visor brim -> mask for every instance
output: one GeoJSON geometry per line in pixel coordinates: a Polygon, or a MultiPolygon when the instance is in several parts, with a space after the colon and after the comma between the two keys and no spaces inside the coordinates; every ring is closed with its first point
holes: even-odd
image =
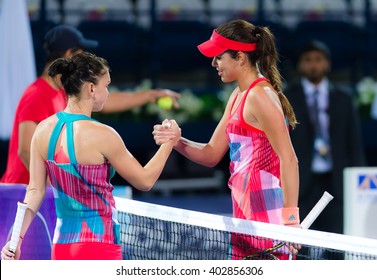
{"type": "Polygon", "coordinates": [[[226,48],[215,45],[212,40],[209,40],[197,46],[199,50],[204,56],[209,57],[214,57],[219,55],[223,53],[227,50],[226,48]]]}

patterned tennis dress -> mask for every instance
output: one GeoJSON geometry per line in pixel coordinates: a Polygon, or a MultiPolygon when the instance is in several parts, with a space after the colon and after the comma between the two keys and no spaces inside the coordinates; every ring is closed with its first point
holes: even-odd
{"type": "Polygon", "coordinates": [[[54,235],[52,255],[52,259],[122,259],[121,250],[119,243],[119,224],[117,220],[117,213],[112,193],[113,187],[109,181],[115,172],[108,162],[98,165],[84,165],[77,163],[74,149],[73,132],[73,122],[83,120],[96,121],[84,115],[70,114],[63,112],[57,113],[58,121],[51,136],[48,149],[48,156],[45,163],[50,180],[53,187],[57,216],[57,222],[54,235]],[[65,127],[67,135],[68,157],[61,148],[58,153],[54,154],[59,135],[65,127]]]}
{"type": "MultiPolygon", "coordinates": [[[[283,198],[280,183],[280,162],[278,157],[268,140],[266,134],[262,131],[246,123],[243,117],[243,112],[246,98],[252,88],[258,83],[267,80],[264,78],[259,78],[252,83],[243,97],[237,108],[230,116],[227,123],[226,132],[230,149],[230,177],[228,183],[232,197],[233,217],[261,222],[277,224],[281,224],[281,210],[283,206],[283,198]]],[[[232,240],[232,252],[235,259],[251,254],[252,252],[243,248],[247,245],[258,248],[266,248],[266,244],[261,244],[261,241],[257,241],[250,237],[233,235],[232,240]]],[[[231,110],[232,113],[235,102],[234,100],[231,110]]]]}

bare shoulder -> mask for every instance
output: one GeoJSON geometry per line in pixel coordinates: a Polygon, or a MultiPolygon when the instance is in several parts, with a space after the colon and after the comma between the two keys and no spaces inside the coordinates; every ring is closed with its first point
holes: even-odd
{"type": "Polygon", "coordinates": [[[58,119],[55,114],[51,116],[42,121],[38,124],[36,129],[34,135],[38,136],[39,135],[47,135],[51,133],[55,126],[58,120],[58,119]]]}
{"type": "Polygon", "coordinates": [[[101,133],[107,134],[111,134],[115,133],[117,134],[116,130],[110,126],[106,124],[104,124],[100,122],[92,121],[88,121],[88,128],[92,129],[101,133]]]}
{"type": "Polygon", "coordinates": [[[118,133],[111,127],[105,124],[98,122],[86,120],[75,122],[74,130],[75,146],[76,156],[79,163],[86,164],[102,164],[105,158],[109,159],[109,154],[115,150],[118,151],[119,149],[124,147],[124,143],[122,139],[118,133]]]}
{"type": "Polygon", "coordinates": [[[247,97],[248,100],[253,102],[267,102],[273,100],[278,100],[278,97],[275,91],[270,83],[266,82],[262,82],[258,84],[253,88],[251,90],[247,97]]]}
{"type": "Polygon", "coordinates": [[[45,154],[46,156],[47,152],[47,149],[50,137],[54,128],[55,127],[58,120],[58,118],[54,115],[52,115],[39,123],[36,128],[32,138],[32,146],[36,147],[38,151],[39,151],[41,155],[45,154]]]}
{"type": "Polygon", "coordinates": [[[93,122],[88,123],[87,129],[85,129],[85,133],[80,133],[77,138],[78,142],[79,142],[78,146],[84,151],[90,150],[90,161],[88,160],[87,162],[93,163],[93,161],[97,162],[101,162],[105,158],[110,159],[112,154],[114,156],[119,156],[119,153],[124,150],[125,144],[122,138],[116,130],[110,126],[99,122],[95,122],[91,121],[93,122]]]}
{"type": "Polygon", "coordinates": [[[275,114],[281,114],[282,110],[281,104],[278,96],[276,92],[273,88],[271,84],[267,82],[261,82],[253,88],[247,97],[245,106],[245,110],[249,112],[256,117],[263,115],[268,114],[275,117],[275,114]]]}
{"type": "Polygon", "coordinates": [[[85,126],[85,133],[87,137],[92,137],[92,139],[96,139],[98,141],[102,141],[103,144],[107,143],[111,143],[116,140],[121,138],[119,134],[115,129],[108,125],[100,122],[92,121],[84,121],[79,125],[85,126]]]}

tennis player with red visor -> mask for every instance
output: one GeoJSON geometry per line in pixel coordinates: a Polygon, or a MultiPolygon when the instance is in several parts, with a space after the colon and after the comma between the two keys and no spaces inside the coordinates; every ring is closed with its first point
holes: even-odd
{"type": "MultiPolygon", "coordinates": [[[[208,57],[213,57],[212,63],[224,83],[236,82],[237,86],[231,95],[222,118],[208,143],[198,143],[181,137],[174,149],[192,161],[203,165],[212,167],[218,164],[228,150],[230,150],[230,176],[228,185],[231,190],[233,213],[232,217],[268,223],[299,226],[298,192],[299,188],[298,161],[290,140],[289,127],[294,128],[297,123],[293,109],[282,91],[282,82],[277,66],[278,54],[276,49],[274,36],[267,27],[259,27],[243,20],[234,20],[221,25],[214,30],[210,39],[198,46],[201,53],[208,57]]],[[[254,238],[237,235],[232,235],[232,259],[244,259],[262,249],[276,245],[271,241],[258,241],[254,238]]],[[[154,131],[155,140],[158,145],[167,141],[171,135],[170,131],[161,125],[156,125],[154,131]]],[[[297,250],[285,246],[278,249],[275,253],[280,259],[287,259],[291,250],[297,250]]]]}

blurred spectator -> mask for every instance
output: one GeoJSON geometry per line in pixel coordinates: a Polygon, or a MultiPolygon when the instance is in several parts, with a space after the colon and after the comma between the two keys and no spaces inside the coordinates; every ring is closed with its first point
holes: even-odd
{"type": "Polygon", "coordinates": [[[299,204],[301,219],[305,217],[322,195],[325,190],[335,197],[310,228],[330,232],[343,233],[343,168],[348,167],[365,165],[365,158],[358,116],[353,103],[352,94],[347,89],[332,83],[327,76],[331,69],[331,55],[327,46],[320,41],[311,41],[306,44],[299,53],[297,69],[300,76],[298,80],[287,86],[285,93],[295,111],[299,123],[296,129],[291,132],[292,142],[299,161],[300,183],[299,204]]]}
{"type": "MultiPolygon", "coordinates": [[[[44,47],[46,54],[46,63],[42,75],[26,89],[18,104],[14,121],[12,135],[10,140],[7,164],[7,168],[0,181],[3,183],[22,183],[27,184],[29,180],[30,146],[32,136],[39,122],[65,108],[66,104],[66,98],[60,83],[48,76],[47,72],[50,65],[54,60],[61,57],[65,58],[69,58],[85,49],[90,49],[94,48],[98,45],[97,41],[86,39],[80,31],[73,27],[68,25],[60,25],[48,31],[45,37],[44,47]]],[[[160,97],[165,96],[169,96],[173,98],[174,106],[178,107],[176,100],[180,96],[178,93],[164,89],[159,90],[144,90],[133,93],[121,92],[111,93],[103,108],[103,112],[110,113],[128,110],[145,104],[150,102],[154,102],[160,97]]]]}

